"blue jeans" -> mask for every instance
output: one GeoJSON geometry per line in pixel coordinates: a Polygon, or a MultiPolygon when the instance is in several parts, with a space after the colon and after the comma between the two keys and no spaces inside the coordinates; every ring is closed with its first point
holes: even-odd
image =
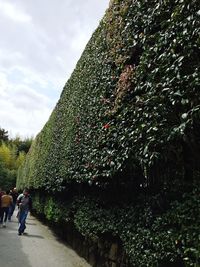
{"type": "Polygon", "coordinates": [[[16,203],[13,202],[9,208],[8,219],[9,220],[11,220],[11,218],[15,209],[16,203]]]}
{"type": "Polygon", "coordinates": [[[28,211],[26,210],[24,211],[20,211],[19,214],[19,226],[18,231],[20,234],[23,233],[26,227],[25,222],[26,224],[26,220],[28,213],[28,211]]]}
{"type": "Polygon", "coordinates": [[[6,222],[7,220],[9,209],[9,207],[2,207],[1,210],[1,216],[0,223],[3,223],[3,221],[6,222]],[[5,213],[5,217],[4,215],[5,213]]]}

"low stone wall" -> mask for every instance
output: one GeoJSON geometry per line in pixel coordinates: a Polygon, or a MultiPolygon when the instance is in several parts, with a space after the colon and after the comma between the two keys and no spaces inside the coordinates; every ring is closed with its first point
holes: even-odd
{"type": "Polygon", "coordinates": [[[77,231],[72,223],[68,223],[61,225],[51,225],[56,233],[72,247],[80,256],[84,258],[94,267],[131,267],[128,258],[126,254],[123,250],[120,240],[112,236],[108,233],[94,240],[86,238],[77,231]]]}

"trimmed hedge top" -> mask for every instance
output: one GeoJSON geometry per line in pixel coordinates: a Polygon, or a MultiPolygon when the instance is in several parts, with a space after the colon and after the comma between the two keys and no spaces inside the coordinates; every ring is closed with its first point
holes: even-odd
{"type": "Polygon", "coordinates": [[[175,164],[175,168],[183,165],[182,149],[179,144],[185,143],[191,147],[195,147],[193,156],[198,158],[200,145],[198,136],[200,112],[199,75],[200,39],[199,34],[200,22],[199,0],[156,0],[152,1],[115,0],[111,4],[100,24],[87,45],[71,77],[66,84],[59,100],[48,122],[36,138],[27,157],[25,164],[19,171],[18,182],[19,189],[24,186],[59,191],[65,188],[66,184],[72,181],[80,182],[91,181],[97,183],[101,181],[108,181],[123,174],[126,169],[131,170],[132,180],[136,179],[137,169],[141,168],[146,177],[150,168],[156,165],[175,164]]]}

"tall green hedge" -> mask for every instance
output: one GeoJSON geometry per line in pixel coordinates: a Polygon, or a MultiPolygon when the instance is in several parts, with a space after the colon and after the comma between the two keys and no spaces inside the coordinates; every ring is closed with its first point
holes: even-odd
{"type": "MultiPolygon", "coordinates": [[[[107,241],[114,239],[120,240],[123,247],[124,254],[123,258],[118,258],[118,266],[141,267],[200,267],[200,231],[199,227],[200,221],[200,201],[199,197],[200,190],[199,183],[194,184],[191,188],[188,185],[172,183],[166,190],[154,195],[144,197],[140,195],[135,203],[128,203],[112,204],[91,195],[83,196],[75,196],[69,201],[62,201],[60,193],[57,196],[48,194],[44,192],[35,192],[33,198],[33,207],[36,212],[44,217],[54,225],[56,224],[59,229],[69,229],[69,224],[85,237],[85,240],[92,240],[99,249],[102,238],[107,241]],[[124,260],[125,264],[120,261],[124,260]]],[[[61,236],[66,238],[67,234],[65,230],[61,236]]],[[[101,266],[111,266],[113,263],[105,265],[101,261],[101,266]]],[[[84,242],[83,246],[88,242],[84,242]]],[[[103,256],[100,253],[99,257],[103,256]]]]}
{"type": "Polygon", "coordinates": [[[18,187],[26,186],[36,188],[59,191],[64,189],[66,184],[73,181],[80,182],[106,182],[117,177],[123,177],[127,169],[131,172],[130,178],[141,183],[149,184],[164,180],[173,175],[182,177],[187,176],[188,165],[192,166],[192,171],[199,174],[198,162],[200,145],[199,138],[200,123],[199,64],[200,22],[199,0],[137,0],[113,0],[100,24],[87,45],[71,77],[65,85],[59,101],[42,131],[37,136],[24,165],[19,171],[18,182],[18,187]],[[192,164],[187,163],[192,158],[192,164]]]}
{"type": "Polygon", "coordinates": [[[23,165],[19,170],[17,184],[18,188],[28,187],[33,189],[34,207],[37,212],[42,214],[49,220],[56,223],[71,220],[77,230],[87,237],[97,237],[107,232],[119,238],[133,266],[199,266],[199,202],[198,198],[199,190],[195,189],[199,183],[191,185],[194,192],[181,189],[179,185],[185,181],[189,188],[194,180],[199,180],[200,172],[200,92],[200,63],[200,13],[198,0],[112,0],[108,9],[99,26],[88,43],[74,71],[64,87],[60,98],[47,123],[34,141],[23,165]],[[163,193],[169,183],[171,186],[166,195],[163,193]],[[172,195],[174,181],[178,184],[172,195]]]}

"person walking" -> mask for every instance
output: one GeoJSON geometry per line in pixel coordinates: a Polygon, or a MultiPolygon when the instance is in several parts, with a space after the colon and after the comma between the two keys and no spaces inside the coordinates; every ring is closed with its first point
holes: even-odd
{"type": "Polygon", "coordinates": [[[13,200],[12,196],[9,195],[9,189],[7,192],[6,190],[6,194],[2,195],[1,200],[1,218],[0,222],[1,226],[3,223],[3,227],[6,227],[6,224],[8,216],[9,209],[13,202],[13,200]]]}
{"type": "Polygon", "coordinates": [[[2,189],[0,187],[0,221],[1,219],[2,210],[1,205],[1,198],[3,195],[2,189]]]}
{"type": "Polygon", "coordinates": [[[28,189],[24,189],[23,193],[18,196],[17,200],[17,204],[19,208],[18,220],[19,222],[18,235],[22,235],[23,234],[26,227],[26,220],[28,213],[28,212],[32,210],[32,200],[29,193],[28,189]]]}
{"type": "Polygon", "coordinates": [[[8,221],[11,221],[11,218],[14,212],[16,205],[18,194],[17,190],[18,189],[14,188],[10,191],[10,195],[12,196],[13,200],[13,202],[9,209],[8,217],[8,221]]]}

